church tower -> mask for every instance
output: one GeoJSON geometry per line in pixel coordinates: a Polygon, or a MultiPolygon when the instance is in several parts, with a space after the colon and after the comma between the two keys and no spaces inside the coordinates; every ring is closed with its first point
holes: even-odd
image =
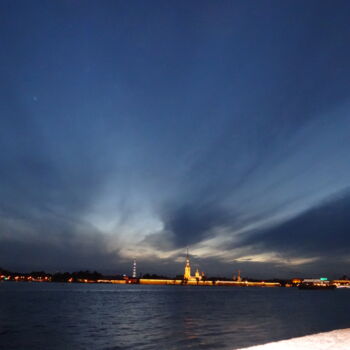
{"type": "Polygon", "coordinates": [[[191,270],[189,258],[188,249],[187,247],[186,266],[185,264],[184,276],[184,280],[190,280],[191,278],[191,270]]]}
{"type": "Polygon", "coordinates": [[[195,273],[195,279],[198,281],[202,280],[202,277],[199,272],[198,267],[195,273]]]}

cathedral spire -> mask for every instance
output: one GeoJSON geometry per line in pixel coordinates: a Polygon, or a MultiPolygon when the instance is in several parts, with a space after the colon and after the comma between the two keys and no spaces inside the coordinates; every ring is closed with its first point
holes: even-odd
{"type": "Polygon", "coordinates": [[[191,279],[191,270],[189,257],[188,248],[187,246],[186,264],[185,265],[184,275],[184,279],[187,280],[191,279]]]}

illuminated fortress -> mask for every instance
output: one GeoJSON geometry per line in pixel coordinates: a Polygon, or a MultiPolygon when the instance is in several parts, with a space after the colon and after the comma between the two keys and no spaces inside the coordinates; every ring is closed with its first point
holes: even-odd
{"type": "MultiPolygon", "coordinates": [[[[133,277],[127,277],[123,280],[117,280],[109,283],[117,283],[123,284],[127,283],[132,284],[163,285],[179,285],[202,286],[242,286],[278,287],[282,285],[278,282],[252,282],[245,280],[243,281],[240,275],[240,271],[238,271],[238,276],[233,280],[225,280],[209,279],[205,278],[204,272],[200,273],[197,268],[193,277],[191,274],[191,268],[189,254],[187,249],[186,259],[185,264],[183,278],[178,279],[146,278],[135,278],[136,274],[136,259],[133,263],[132,274],[133,277]]],[[[107,281],[99,281],[104,282],[108,283],[107,281]]]]}

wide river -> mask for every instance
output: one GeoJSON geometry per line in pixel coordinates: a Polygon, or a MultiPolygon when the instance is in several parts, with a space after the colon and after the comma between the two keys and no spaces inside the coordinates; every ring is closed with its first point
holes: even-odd
{"type": "Polygon", "coordinates": [[[0,282],[0,349],[37,349],[184,349],[234,349],[333,329],[350,327],[350,289],[344,289],[320,291],[304,291],[293,288],[217,287],[163,286],[32,283],[0,282]]]}

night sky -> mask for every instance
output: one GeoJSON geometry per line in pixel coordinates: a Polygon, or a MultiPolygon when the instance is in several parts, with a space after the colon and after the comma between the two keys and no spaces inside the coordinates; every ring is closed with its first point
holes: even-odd
{"type": "Polygon", "coordinates": [[[192,254],[192,265],[211,275],[231,276],[239,268],[248,277],[339,276],[350,272],[350,1],[154,1],[2,0],[0,8],[0,267],[22,271],[95,269],[108,273],[130,273],[132,260],[136,256],[139,272],[162,273],[170,276],[182,273],[187,246],[192,254]]]}

